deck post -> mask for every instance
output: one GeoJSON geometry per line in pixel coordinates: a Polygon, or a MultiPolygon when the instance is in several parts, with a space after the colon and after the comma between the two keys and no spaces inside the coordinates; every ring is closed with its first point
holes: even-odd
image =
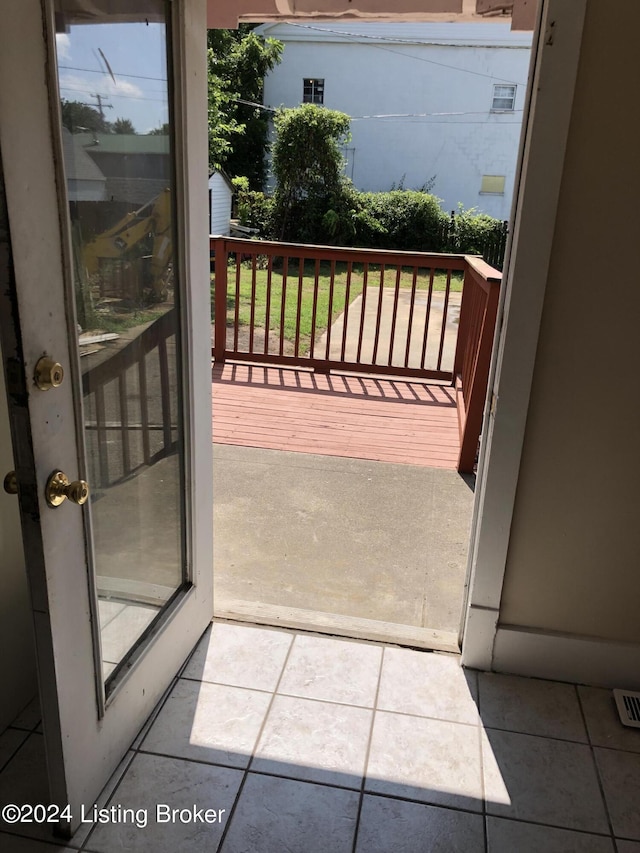
{"type": "Polygon", "coordinates": [[[482,314],[477,352],[471,378],[471,387],[466,390],[465,396],[467,401],[458,464],[458,472],[472,474],[482,425],[498,307],[501,276],[494,278],[485,278],[486,298],[482,307],[482,314]]]}
{"type": "Polygon", "coordinates": [[[226,350],[226,322],[227,300],[227,247],[225,239],[221,237],[211,238],[211,247],[215,252],[214,265],[214,338],[213,355],[216,363],[224,362],[226,350]]]}

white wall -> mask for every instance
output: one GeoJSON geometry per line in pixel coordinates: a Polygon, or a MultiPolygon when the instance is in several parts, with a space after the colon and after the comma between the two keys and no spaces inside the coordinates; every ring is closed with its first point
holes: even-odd
{"type": "MultiPolygon", "coordinates": [[[[506,31],[519,47],[489,47],[446,45],[352,44],[311,41],[308,32],[303,41],[286,41],[282,63],[266,76],[264,102],[271,106],[295,106],[301,103],[303,79],[317,77],[325,79],[324,105],[353,116],[349,175],[353,169],[353,182],[361,190],[388,190],[404,178],[405,188],[419,188],[435,174],[436,180],[432,191],[442,199],[444,210],[457,209],[459,201],[502,219],[509,218],[530,56],[527,36],[511,34],[506,24],[506,31]],[[518,84],[515,113],[490,113],[494,84],[508,81],[518,84]],[[482,174],[506,175],[505,195],[484,195],[480,193],[482,174]],[[465,113],[465,115],[409,117],[415,113],[465,113]],[[384,119],[359,119],[355,117],[388,114],[407,116],[384,119]]],[[[264,33],[277,38],[288,32],[275,26],[264,33]]],[[[481,33],[487,32],[487,25],[474,26],[481,33]]],[[[491,25],[493,31],[504,29],[491,25]]]]}
{"type": "Polygon", "coordinates": [[[638,114],[629,110],[637,89],[637,76],[631,72],[640,22],[640,8],[623,0],[589,0],[544,304],[503,589],[493,663],[495,669],[640,689],[640,383],[638,377],[638,319],[640,315],[640,291],[633,254],[637,241],[640,174],[637,163],[638,114]]]}

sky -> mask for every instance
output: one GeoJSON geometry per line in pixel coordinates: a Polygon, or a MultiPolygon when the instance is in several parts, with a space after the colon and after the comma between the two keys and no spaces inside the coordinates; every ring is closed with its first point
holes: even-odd
{"type": "Polygon", "coordinates": [[[59,73],[60,97],[67,100],[76,100],[98,108],[97,94],[102,95],[105,119],[112,122],[117,118],[130,119],[138,133],[145,133],[168,122],[167,94],[166,31],[164,24],[156,23],[73,25],[68,32],[56,36],[59,73]]]}

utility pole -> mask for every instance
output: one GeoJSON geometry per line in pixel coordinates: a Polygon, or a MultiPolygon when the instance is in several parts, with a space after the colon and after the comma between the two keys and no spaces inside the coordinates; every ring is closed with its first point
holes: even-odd
{"type": "Polygon", "coordinates": [[[103,123],[105,122],[105,118],[104,111],[105,108],[113,108],[113,105],[109,103],[103,103],[103,96],[98,93],[90,95],[97,99],[98,105],[98,109],[103,123]]]}

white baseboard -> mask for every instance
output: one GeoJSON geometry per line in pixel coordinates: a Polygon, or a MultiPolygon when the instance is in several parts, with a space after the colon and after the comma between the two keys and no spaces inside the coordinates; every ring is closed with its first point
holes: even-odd
{"type": "Polygon", "coordinates": [[[610,642],[597,638],[548,633],[505,625],[498,628],[494,646],[492,665],[494,671],[611,688],[618,687],[640,691],[640,644],[610,642]]]}

